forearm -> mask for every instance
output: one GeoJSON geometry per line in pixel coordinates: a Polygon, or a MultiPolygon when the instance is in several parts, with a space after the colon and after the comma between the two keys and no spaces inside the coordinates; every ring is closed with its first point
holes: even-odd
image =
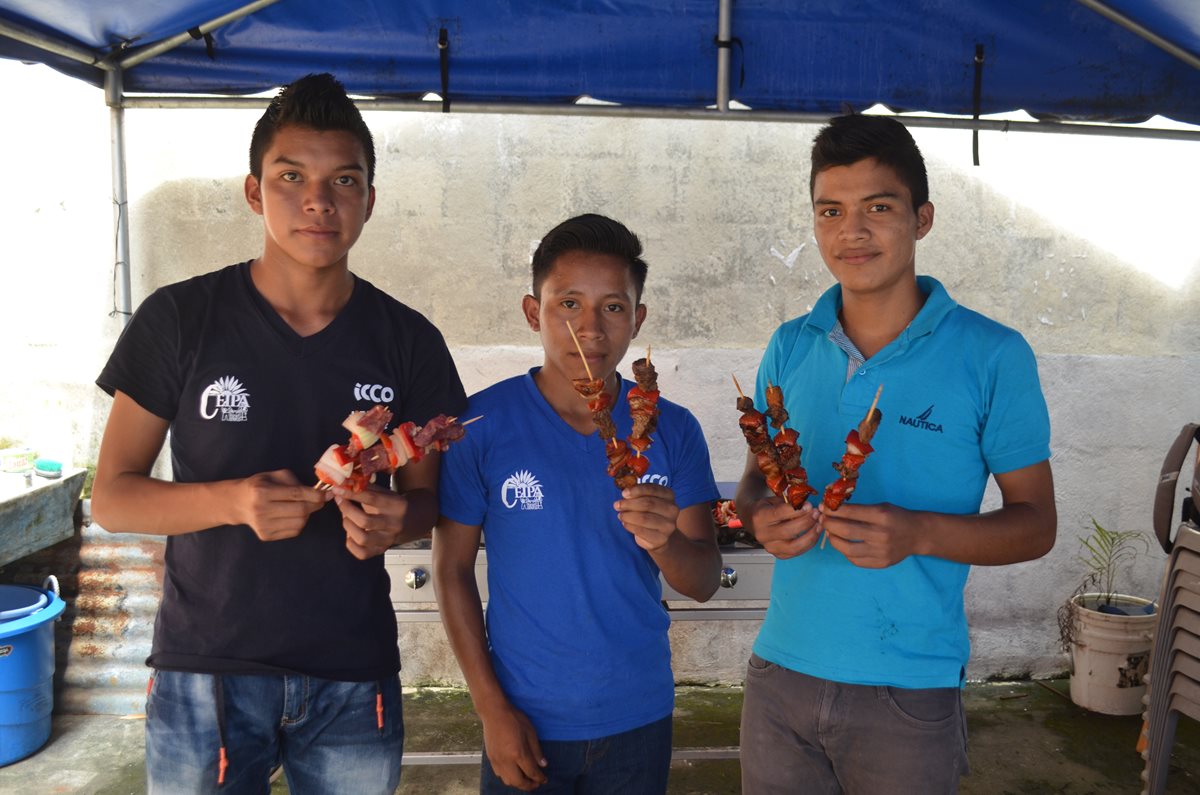
{"type": "Polygon", "coordinates": [[[97,524],[104,529],[116,533],[137,533],[159,535],[177,535],[239,522],[233,509],[232,491],[236,481],[223,481],[204,483],[174,483],[127,471],[107,479],[98,476],[92,496],[92,515],[97,524]]]}
{"type": "Polygon", "coordinates": [[[928,555],[971,565],[1003,565],[1041,558],[1053,547],[1056,533],[1056,514],[1052,505],[1047,508],[1024,502],[1009,504],[995,511],[972,515],[955,515],[920,511],[916,516],[918,523],[916,554],[928,555]]]}
{"type": "Polygon", "coordinates": [[[754,535],[754,512],[755,504],[770,494],[767,484],[767,479],[763,477],[754,456],[748,455],[742,477],[738,483],[738,490],[733,496],[733,506],[738,509],[738,515],[747,530],[754,535]]]}
{"type": "Polygon", "coordinates": [[[396,539],[395,544],[403,544],[408,543],[429,537],[438,517],[438,506],[436,493],[432,489],[426,488],[415,488],[408,491],[402,492],[407,501],[401,534],[396,539]]]}
{"type": "Polygon", "coordinates": [[[488,650],[482,605],[473,572],[457,570],[437,560],[435,555],[434,577],[438,584],[437,597],[443,623],[450,645],[465,679],[476,711],[481,717],[498,708],[508,705],[508,700],[496,676],[488,650]]]}
{"type": "Polygon", "coordinates": [[[720,584],[721,556],[715,542],[697,541],[690,539],[677,529],[669,538],[666,546],[649,553],[670,586],[677,591],[699,602],[707,601],[716,591],[720,584]]]}

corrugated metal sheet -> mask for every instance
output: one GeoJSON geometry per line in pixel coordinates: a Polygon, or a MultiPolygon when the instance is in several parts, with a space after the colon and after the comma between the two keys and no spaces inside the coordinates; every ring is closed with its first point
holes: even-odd
{"type": "Polygon", "coordinates": [[[79,527],[72,538],[26,557],[0,569],[0,582],[41,584],[49,574],[57,577],[66,608],[55,629],[56,648],[55,711],[61,713],[134,715],[143,712],[149,669],[143,664],[149,652],[154,619],[160,594],[165,539],[153,536],[111,534],[77,515],[79,527]]]}

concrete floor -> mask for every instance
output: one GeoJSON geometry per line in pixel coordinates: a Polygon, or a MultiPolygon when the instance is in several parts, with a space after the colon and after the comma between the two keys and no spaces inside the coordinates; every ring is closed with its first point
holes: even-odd
{"type": "MultiPolygon", "coordinates": [[[[1069,703],[1065,681],[974,684],[966,688],[972,774],[961,781],[964,795],[1040,794],[1095,795],[1139,793],[1143,762],[1134,749],[1142,717],[1110,717],[1087,712],[1069,703]]],[[[0,795],[47,795],[67,792],[94,795],[132,795],[146,790],[142,759],[143,721],[138,717],[55,715],[50,741],[35,755],[0,769],[0,795]]],[[[461,764],[427,764],[432,758],[449,753],[478,754],[479,729],[464,691],[423,689],[406,694],[406,760],[422,764],[407,764],[399,793],[458,795],[477,792],[477,756],[461,764]]],[[[675,741],[677,758],[703,754],[693,749],[722,749],[731,756],[737,744],[740,691],[735,688],[681,688],[677,700],[675,741]]],[[[676,758],[672,772],[670,795],[724,795],[738,792],[739,765],[735,758],[715,759],[676,758]]],[[[1182,719],[1178,729],[1167,790],[1168,794],[1200,793],[1200,725],[1182,719]]],[[[287,793],[285,781],[275,783],[271,795],[287,793]]]]}

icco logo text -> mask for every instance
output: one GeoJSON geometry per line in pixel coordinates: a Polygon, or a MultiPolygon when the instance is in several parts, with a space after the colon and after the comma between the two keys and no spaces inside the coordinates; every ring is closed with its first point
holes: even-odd
{"type": "Polygon", "coordinates": [[[355,398],[359,400],[369,400],[376,403],[390,403],[394,398],[394,392],[392,388],[377,384],[366,384],[356,383],[354,391],[355,398]]]}

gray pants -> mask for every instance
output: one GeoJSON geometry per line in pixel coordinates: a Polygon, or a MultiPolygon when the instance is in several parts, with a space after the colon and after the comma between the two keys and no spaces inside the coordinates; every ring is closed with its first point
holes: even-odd
{"type": "Polygon", "coordinates": [[[937,795],[957,793],[959,777],[967,772],[966,725],[960,688],[907,689],[882,686],[848,685],[797,673],[752,655],[748,666],[741,725],[741,762],[742,790],[745,795],[792,795],[799,793],[822,795],[937,795]]]}

